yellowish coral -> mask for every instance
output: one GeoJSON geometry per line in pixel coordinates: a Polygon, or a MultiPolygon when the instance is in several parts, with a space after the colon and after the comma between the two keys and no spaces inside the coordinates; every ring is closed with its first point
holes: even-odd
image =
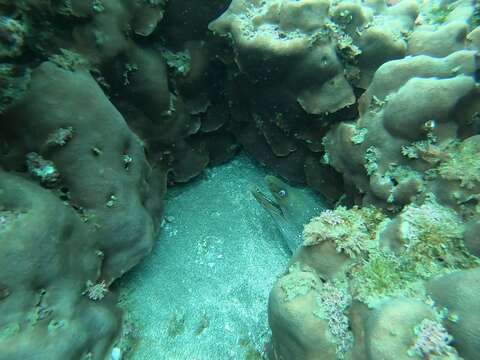
{"type": "Polygon", "coordinates": [[[321,213],[321,215],[312,219],[309,223],[305,225],[303,234],[304,240],[303,245],[308,246],[315,245],[325,241],[333,241],[338,252],[343,252],[353,258],[367,251],[376,245],[376,230],[379,224],[387,218],[379,210],[372,207],[359,208],[357,207],[350,209],[340,206],[333,210],[327,210],[321,213]]]}

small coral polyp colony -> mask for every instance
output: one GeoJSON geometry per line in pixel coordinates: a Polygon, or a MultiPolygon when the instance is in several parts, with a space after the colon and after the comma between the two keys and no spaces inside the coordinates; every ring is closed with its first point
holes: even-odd
{"type": "Polygon", "coordinates": [[[168,186],[189,181],[208,167],[229,161],[241,148],[283,178],[319,191],[333,206],[304,225],[304,242],[272,290],[268,307],[272,339],[268,356],[274,360],[350,359],[354,360],[425,359],[476,359],[480,358],[480,206],[480,27],[479,1],[351,0],[216,0],[205,2],[193,0],[4,0],[0,2],[0,296],[0,359],[82,359],[120,358],[132,352],[132,346],[122,335],[122,316],[112,284],[151,252],[163,213],[163,199],[168,186]]]}

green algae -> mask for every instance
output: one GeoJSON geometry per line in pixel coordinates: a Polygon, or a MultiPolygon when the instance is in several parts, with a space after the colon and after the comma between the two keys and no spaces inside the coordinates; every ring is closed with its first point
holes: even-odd
{"type": "MultiPolygon", "coordinates": [[[[350,208],[340,206],[333,210],[327,210],[306,224],[304,232],[304,246],[311,246],[326,241],[333,241],[338,252],[342,252],[356,260],[346,276],[351,280],[353,297],[373,307],[388,297],[404,296],[425,299],[423,282],[435,276],[456,270],[478,266],[480,260],[467,252],[463,243],[464,221],[455,211],[438,203],[433,195],[428,195],[421,205],[413,204],[408,205],[393,220],[374,207],[350,208]],[[392,225],[400,228],[396,232],[386,231],[392,225]]],[[[292,278],[289,282],[287,297],[293,298],[307,293],[315,284],[304,278],[295,284],[296,279],[292,278]]]]}
{"type": "Polygon", "coordinates": [[[388,251],[374,251],[365,259],[354,267],[351,273],[355,298],[365,303],[371,307],[375,306],[385,298],[401,294],[406,295],[412,295],[416,293],[415,286],[412,285],[416,280],[415,276],[409,271],[408,266],[401,258],[388,251]]]}
{"type": "Polygon", "coordinates": [[[412,204],[403,209],[398,218],[403,244],[400,249],[394,252],[386,247],[380,248],[373,248],[352,268],[351,275],[355,290],[356,298],[372,306],[387,297],[402,296],[424,298],[422,282],[432,278],[437,275],[457,270],[479,266],[479,259],[468,253],[465,248],[463,242],[464,223],[454,210],[438,204],[434,197],[430,196],[421,206],[412,204]]]}
{"type": "Polygon", "coordinates": [[[425,17],[428,22],[432,24],[439,25],[444,24],[447,20],[450,14],[455,8],[455,4],[449,4],[432,2],[431,4],[425,13],[425,17]]]}

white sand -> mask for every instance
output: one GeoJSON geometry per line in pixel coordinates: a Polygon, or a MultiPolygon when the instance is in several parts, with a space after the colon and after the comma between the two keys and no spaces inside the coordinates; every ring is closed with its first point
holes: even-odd
{"type": "Polygon", "coordinates": [[[263,186],[264,170],[253,163],[244,154],[227,164],[208,170],[202,177],[187,185],[170,189],[167,198],[166,221],[152,255],[120,281],[124,300],[124,306],[134,320],[141,340],[132,359],[138,360],[216,360],[239,359],[255,359],[254,352],[262,349],[268,338],[267,308],[268,294],[275,280],[285,269],[289,256],[282,239],[271,219],[255,201],[249,190],[252,184],[263,186]]]}

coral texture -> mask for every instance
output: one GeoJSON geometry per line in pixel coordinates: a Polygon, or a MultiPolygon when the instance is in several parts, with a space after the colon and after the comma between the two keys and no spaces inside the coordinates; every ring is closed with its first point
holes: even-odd
{"type": "Polygon", "coordinates": [[[114,308],[115,296],[109,295],[101,302],[94,302],[81,294],[89,281],[96,281],[101,275],[103,255],[88,226],[73,209],[67,207],[53,194],[28,179],[1,171],[0,177],[0,262],[2,269],[0,299],[0,359],[19,359],[33,357],[55,359],[71,359],[89,357],[103,360],[118,333],[122,315],[114,308]]]}

